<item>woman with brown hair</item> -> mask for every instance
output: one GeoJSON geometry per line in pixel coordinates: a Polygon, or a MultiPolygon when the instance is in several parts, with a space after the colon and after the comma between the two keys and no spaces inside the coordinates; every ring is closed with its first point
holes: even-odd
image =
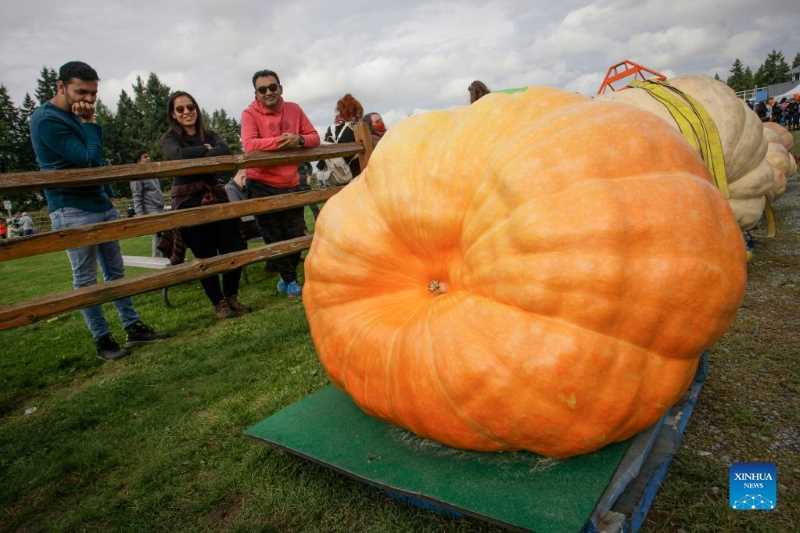
{"type": "MultiPolygon", "coordinates": [[[[336,107],[334,124],[327,128],[324,137],[325,142],[332,143],[346,143],[355,142],[355,128],[357,123],[363,119],[363,108],[358,100],[348,93],[343,96],[337,103],[336,107]]],[[[357,154],[348,159],[347,162],[351,170],[353,177],[359,176],[361,169],[357,154]]],[[[321,161],[318,168],[322,169],[326,168],[321,161]]]]}
{"type": "MultiPolygon", "coordinates": [[[[220,136],[204,127],[201,111],[194,98],[188,92],[178,91],[170,95],[167,113],[170,128],[161,138],[160,145],[165,160],[170,160],[217,156],[230,154],[230,150],[220,136]]],[[[182,239],[197,258],[207,258],[245,249],[246,245],[240,235],[238,218],[207,223],[179,229],[182,239]]],[[[228,202],[227,195],[217,174],[201,174],[203,175],[180,176],[173,179],[172,190],[172,209],[182,209],[228,202]]],[[[238,301],[238,292],[241,272],[240,268],[223,273],[221,277],[215,274],[202,279],[201,284],[207,296],[213,305],[217,318],[228,318],[245,314],[249,310],[238,301]]]]}

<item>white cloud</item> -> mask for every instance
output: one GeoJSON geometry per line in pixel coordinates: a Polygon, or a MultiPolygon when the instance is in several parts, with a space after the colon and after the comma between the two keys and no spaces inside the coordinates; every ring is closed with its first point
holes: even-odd
{"type": "Polygon", "coordinates": [[[429,2],[410,0],[401,3],[375,0],[306,1],[286,4],[206,0],[126,3],[120,0],[68,3],[39,0],[0,3],[0,79],[17,103],[34,87],[42,65],[56,67],[71,59],[84,59],[97,69],[101,77],[101,97],[112,106],[123,88],[129,91],[135,76],[154,72],[172,88],[190,91],[207,111],[222,107],[236,118],[252,99],[251,73],[269,67],[280,73],[287,98],[301,104],[314,124],[329,125],[336,100],[349,91],[370,111],[380,111],[389,125],[413,113],[467,103],[467,84],[479,78],[495,89],[541,83],[593,95],[609,65],[627,58],[667,73],[719,73],[723,79],[736,56],[755,69],[771,49],[783,50],[789,62],[800,49],[800,33],[795,30],[800,10],[797,0],[768,1],[730,0],[723,4],[709,0],[618,0],[539,2],[520,0],[429,2]]]}
{"type": "Polygon", "coordinates": [[[603,74],[599,73],[590,73],[586,74],[583,74],[574,79],[566,84],[564,88],[568,90],[580,93],[589,96],[595,95],[603,79],[603,74]]]}

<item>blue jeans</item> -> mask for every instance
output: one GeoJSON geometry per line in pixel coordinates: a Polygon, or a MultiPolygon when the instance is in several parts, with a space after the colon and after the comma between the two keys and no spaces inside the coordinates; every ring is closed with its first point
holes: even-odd
{"type": "MultiPolygon", "coordinates": [[[[106,282],[124,277],[124,268],[120,246],[117,240],[100,244],[67,250],[72,269],[73,285],[74,289],[95,285],[97,281],[97,262],[101,265],[106,282]]],[[[104,212],[92,212],[70,207],[63,207],[49,214],[54,230],[114,220],[118,218],[117,210],[113,208],[104,212]]],[[[102,337],[110,332],[108,324],[99,305],[80,310],[85,322],[94,339],[102,337]]],[[[113,301],[124,327],[128,327],[140,319],[129,296],[113,301]]]]}

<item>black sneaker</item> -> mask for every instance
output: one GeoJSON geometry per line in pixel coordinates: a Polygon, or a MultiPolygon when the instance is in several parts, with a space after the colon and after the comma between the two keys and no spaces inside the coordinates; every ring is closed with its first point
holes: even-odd
{"type": "Polygon", "coordinates": [[[105,360],[116,360],[125,357],[130,353],[126,348],[122,348],[113,338],[111,334],[106,334],[106,335],[95,340],[97,352],[97,358],[105,360]]]}
{"type": "Polygon", "coordinates": [[[127,338],[126,347],[130,347],[145,343],[152,342],[166,337],[166,335],[157,333],[151,328],[145,324],[140,320],[126,328],[127,338]]]}

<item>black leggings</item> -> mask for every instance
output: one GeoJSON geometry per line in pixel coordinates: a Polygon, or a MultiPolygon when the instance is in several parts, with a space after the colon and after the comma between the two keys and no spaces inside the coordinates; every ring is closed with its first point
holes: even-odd
{"type": "MultiPolygon", "coordinates": [[[[234,219],[213,222],[181,229],[182,238],[196,258],[208,258],[245,249],[246,245],[241,236],[239,229],[239,219],[234,219]]],[[[216,274],[201,279],[202,286],[209,300],[216,306],[224,297],[236,296],[238,292],[241,274],[241,267],[221,274],[223,287],[220,287],[220,275],[216,274]]]]}

